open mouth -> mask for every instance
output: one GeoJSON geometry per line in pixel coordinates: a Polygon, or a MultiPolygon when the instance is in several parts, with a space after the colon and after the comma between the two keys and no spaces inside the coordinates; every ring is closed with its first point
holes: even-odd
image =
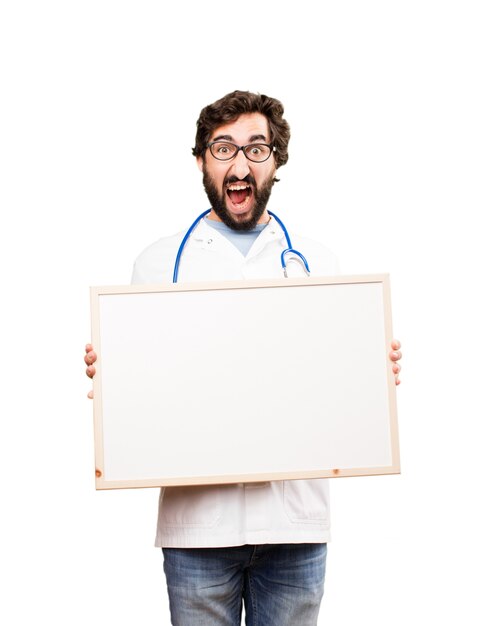
{"type": "Polygon", "coordinates": [[[235,209],[241,210],[247,207],[253,194],[251,184],[242,182],[240,183],[236,182],[238,183],[229,184],[226,189],[227,195],[235,209]]]}

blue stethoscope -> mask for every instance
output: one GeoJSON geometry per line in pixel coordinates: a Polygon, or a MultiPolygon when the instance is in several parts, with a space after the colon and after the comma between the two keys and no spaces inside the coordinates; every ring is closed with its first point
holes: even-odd
{"type": "MultiPolygon", "coordinates": [[[[297,256],[302,260],[306,274],[310,276],[310,271],[308,263],[305,257],[298,251],[292,248],[291,240],[284,224],[275,214],[270,211],[266,212],[275,219],[281,227],[285,236],[287,244],[287,248],[281,253],[281,262],[285,278],[287,278],[286,262],[285,257],[288,254],[292,254],[297,256]]],[[[210,208],[199,215],[188,229],[179,247],[176,258],[173,275],[173,283],[177,283],[180,263],[182,254],[185,246],[191,234],[199,222],[203,218],[212,210],[210,208]]]]}

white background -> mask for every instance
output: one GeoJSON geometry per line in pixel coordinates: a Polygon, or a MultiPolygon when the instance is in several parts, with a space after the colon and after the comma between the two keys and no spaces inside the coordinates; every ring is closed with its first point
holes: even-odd
{"type": "Polygon", "coordinates": [[[11,625],[48,621],[50,625],[168,624],[168,609],[159,550],[153,548],[157,490],[94,492],[91,407],[82,359],[83,346],[90,338],[88,285],[129,283],[133,259],[153,240],[185,228],[208,205],[191,151],[199,109],[237,87],[281,98],[293,133],[289,163],[281,171],[269,208],[278,212],[290,230],[317,238],[338,254],[344,273],[385,272],[391,273],[395,332],[404,344],[403,381],[398,394],[403,475],[332,480],[333,529],[321,623],[327,625],[397,626],[411,622],[478,624],[478,433],[478,243],[480,112],[479,82],[480,32],[477,2],[439,0],[295,2],[244,0],[241,4],[214,0],[194,4],[96,0],[92,2],[6,0],[0,8],[0,133],[1,219],[0,246],[2,279],[1,514],[2,622],[11,625]]]}

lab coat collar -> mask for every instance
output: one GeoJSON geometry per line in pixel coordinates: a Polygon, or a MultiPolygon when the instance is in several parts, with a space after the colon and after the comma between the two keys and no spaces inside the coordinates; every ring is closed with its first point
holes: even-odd
{"type": "MultiPolygon", "coordinates": [[[[218,250],[227,246],[233,248],[240,254],[238,250],[221,232],[216,230],[208,224],[208,219],[203,218],[189,237],[192,245],[206,249],[218,250]]],[[[270,221],[262,231],[254,242],[245,259],[252,258],[261,252],[270,242],[282,239],[284,235],[281,227],[273,217],[270,217],[270,221]]]]}

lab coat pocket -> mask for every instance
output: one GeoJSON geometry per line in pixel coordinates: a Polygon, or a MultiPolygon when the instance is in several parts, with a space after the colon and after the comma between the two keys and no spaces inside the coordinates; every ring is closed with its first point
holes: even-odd
{"type": "Polygon", "coordinates": [[[300,523],[328,523],[329,497],[328,482],[324,479],[318,479],[314,480],[300,480],[284,481],[283,497],[284,507],[286,513],[291,522],[300,523]]]}
{"type": "Polygon", "coordinates": [[[219,490],[217,486],[190,486],[186,487],[169,487],[162,490],[159,506],[159,520],[163,526],[178,527],[210,528],[219,522],[220,515],[219,490]]]}

